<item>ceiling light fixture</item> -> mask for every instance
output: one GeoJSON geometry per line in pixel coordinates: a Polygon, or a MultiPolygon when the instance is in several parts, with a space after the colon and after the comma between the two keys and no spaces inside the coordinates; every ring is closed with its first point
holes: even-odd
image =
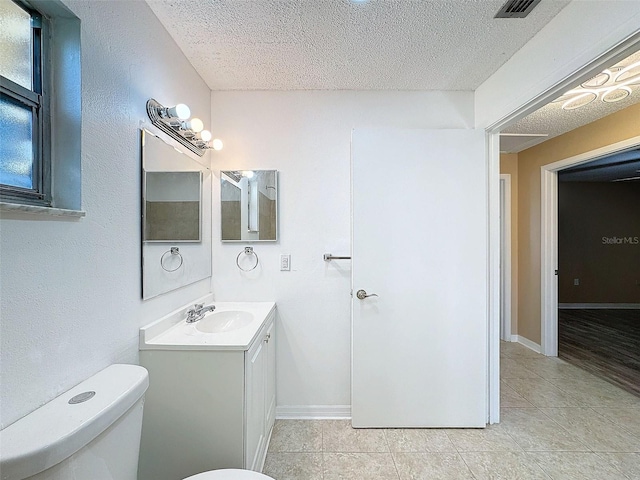
{"type": "Polygon", "coordinates": [[[604,70],[596,75],[585,81],[578,87],[567,92],[551,103],[562,102],[562,110],[574,110],[589,104],[599,98],[603,103],[614,103],[623,100],[629,96],[634,92],[631,86],[640,85],[640,62],[636,62],[627,66],[618,65],[604,70]]]}
{"type": "Polygon", "coordinates": [[[622,68],[618,74],[615,79],[616,82],[624,82],[627,84],[640,84],[640,60],[626,67],[622,68]]]}
{"type": "Polygon", "coordinates": [[[603,102],[609,103],[613,103],[622,100],[630,95],[633,91],[627,86],[621,86],[623,87],[618,87],[614,89],[611,89],[602,94],[601,98],[603,102]]]}
{"type": "Polygon", "coordinates": [[[148,99],[146,106],[147,114],[153,125],[161,130],[199,156],[203,156],[207,149],[222,150],[222,143],[218,138],[211,141],[212,135],[210,131],[204,129],[204,124],[199,118],[189,118],[191,114],[189,107],[183,104],[179,104],[173,107],[166,107],[162,105],[154,99],[148,99]]]}
{"type": "Polygon", "coordinates": [[[562,104],[562,109],[567,110],[573,110],[579,108],[588,104],[597,99],[598,95],[596,92],[590,91],[585,91],[585,92],[575,96],[574,96],[562,104]]]}

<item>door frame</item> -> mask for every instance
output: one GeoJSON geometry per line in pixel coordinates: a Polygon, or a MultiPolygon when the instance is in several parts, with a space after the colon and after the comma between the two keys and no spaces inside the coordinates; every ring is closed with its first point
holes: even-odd
{"type": "Polygon", "coordinates": [[[557,276],[555,272],[558,267],[558,172],[567,168],[592,161],[598,158],[627,150],[640,146],[640,135],[561,160],[550,164],[541,166],[541,295],[541,311],[542,315],[541,332],[541,345],[542,353],[547,356],[558,356],[558,299],[557,276]]]}
{"type": "Polygon", "coordinates": [[[584,81],[598,73],[609,65],[621,60],[640,47],[640,30],[593,58],[582,67],[547,89],[539,93],[521,106],[485,128],[487,139],[488,196],[489,221],[489,242],[487,255],[489,284],[488,329],[488,402],[487,423],[491,424],[500,422],[500,268],[499,261],[500,257],[499,192],[500,159],[499,134],[501,130],[556,99],[568,88],[584,81]]]}
{"type": "Polygon", "coordinates": [[[512,303],[512,263],[511,258],[512,254],[511,237],[511,174],[500,174],[500,181],[501,223],[500,227],[501,243],[501,301],[500,305],[501,309],[501,325],[500,336],[503,341],[511,341],[512,303]]]}

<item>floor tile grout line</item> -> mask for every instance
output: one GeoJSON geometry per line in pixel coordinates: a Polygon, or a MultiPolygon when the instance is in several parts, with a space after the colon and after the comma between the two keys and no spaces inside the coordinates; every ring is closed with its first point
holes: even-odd
{"type": "MultiPolygon", "coordinates": [[[[620,453],[626,454],[626,452],[594,452],[596,456],[609,465],[610,465],[618,471],[618,472],[625,477],[630,480],[634,480],[634,477],[629,476],[616,465],[610,462],[605,458],[601,455],[603,454],[620,453]]],[[[631,453],[631,455],[637,455],[640,457],[640,453],[631,453]]]]}
{"type": "Polygon", "coordinates": [[[387,434],[387,429],[384,429],[383,432],[389,453],[393,462],[396,473],[397,479],[400,480],[400,476],[395,457],[390,447],[387,434]]]}
{"type": "Polygon", "coordinates": [[[458,452],[458,455],[463,462],[467,468],[469,472],[474,480],[477,480],[477,478],[475,474],[471,468],[468,464],[462,453],[458,452]]]}
{"type": "MultiPolygon", "coordinates": [[[[522,395],[510,386],[509,386],[507,382],[504,382],[506,387],[511,390],[514,394],[521,398],[521,399],[527,403],[532,407],[534,407],[534,405],[522,395]]],[[[502,401],[500,401],[500,405],[502,408],[502,401]]],[[[505,407],[508,408],[518,408],[516,407],[505,407]]],[[[502,392],[502,384],[501,386],[501,394],[502,392]]],[[[530,408],[528,407],[521,407],[524,408],[530,408]]],[[[502,383],[502,378],[501,381],[502,383]]]]}
{"type": "MultiPolygon", "coordinates": [[[[514,436],[512,436],[509,432],[505,430],[505,433],[510,436],[513,440],[524,453],[537,452],[554,452],[567,451],[584,452],[584,450],[556,450],[558,449],[550,450],[528,450],[523,447],[517,440],[514,436]]],[[[540,411],[540,413],[546,417],[552,422],[554,423],[572,437],[577,437],[573,434],[560,425],[541,411],[541,409],[537,407],[532,407],[536,410],[540,411]]],[[[531,409],[528,407],[505,407],[503,408],[518,409],[531,409]]],[[[586,445],[578,438],[579,443],[588,449],[587,451],[591,452],[591,449],[586,445]]],[[[571,408],[570,406],[566,408],[571,408]]]]}
{"type": "Polygon", "coordinates": [[[324,427],[323,425],[321,434],[322,438],[322,442],[321,453],[320,452],[321,458],[321,479],[324,480],[325,474],[325,464],[326,466],[324,447],[324,427]]]}
{"type": "MultiPolygon", "coordinates": [[[[557,389],[569,397],[569,400],[573,401],[579,404],[580,402],[573,396],[572,396],[570,392],[565,391],[561,389],[556,385],[552,382],[545,378],[540,377],[543,381],[547,383],[551,386],[557,389]]],[[[526,397],[522,394],[519,394],[536,407],[541,408],[554,408],[552,407],[542,407],[536,404],[530,399],[526,397]]],[[[504,382],[510,387],[514,389],[516,393],[520,393],[513,387],[508,382],[504,382]]],[[[531,380],[531,378],[520,378],[517,380],[531,380]]],[[[581,406],[583,405],[575,405],[577,406],[581,406]]]]}
{"type": "MultiPolygon", "coordinates": [[[[597,414],[607,420],[613,423],[614,426],[622,430],[633,437],[640,439],[640,435],[634,432],[625,425],[611,418],[604,414],[602,414],[595,409],[598,408],[608,408],[615,409],[626,408],[624,407],[589,407],[597,414]]],[[[640,415],[640,407],[635,407],[638,411],[640,415]]],[[[634,408],[633,406],[628,408],[634,408]]]]}
{"type": "Polygon", "coordinates": [[[537,461],[535,457],[531,455],[530,457],[535,464],[542,470],[545,475],[551,479],[553,479],[553,478],[552,474],[547,471],[548,470],[544,468],[544,465],[537,461]]]}
{"type": "MultiPolygon", "coordinates": [[[[588,385],[594,387],[606,386],[614,389],[616,395],[623,393],[634,396],[619,386],[598,377],[589,371],[580,369],[588,376],[580,380],[581,387],[588,383],[588,385]]],[[[561,383],[567,379],[563,378],[549,377],[548,381],[561,391],[571,396],[571,391],[561,383]]],[[[619,402],[615,402],[610,406],[620,406],[619,402]]],[[[587,406],[600,406],[598,405],[584,405],[587,406]]]]}
{"type": "Polygon", "coordinates": [[[444,432],[447,437],[449,441],[453,446],[456,451],[456,453],[460,454],[460,451],[458,447],[454,441],[453,443],[453,441],[449,435],[449,433],[446,428],[445,430],[444,428],[444,432]]]}
{"type": "MultiPolygon", "coordinates": [[[[548,415],[540,408],[541,413],[549,419],[549,420],[557,425],[566,432],[577,439],[581,443],[587,448],[588,448],[589,452],[595,453],[594,449],[591,446],[584,442],[582,438],[578,437],[568,429],[548,415]]],[[[546,408],[567,408],[565,409],[574,408],[590,408],[588,407],[543,407],[546,408]]]]}

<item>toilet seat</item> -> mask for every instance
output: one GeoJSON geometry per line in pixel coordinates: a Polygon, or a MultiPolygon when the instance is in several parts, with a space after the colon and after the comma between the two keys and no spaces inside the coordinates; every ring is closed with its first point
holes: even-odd
{"type": "Polygon", "coordinates": [[[273,480],[272,477],[269,477],[261,473],[249,470],[233,469],[222,469],[220,470],[214,470],[197,474],[186,478],[183,480],[273,480]]]}

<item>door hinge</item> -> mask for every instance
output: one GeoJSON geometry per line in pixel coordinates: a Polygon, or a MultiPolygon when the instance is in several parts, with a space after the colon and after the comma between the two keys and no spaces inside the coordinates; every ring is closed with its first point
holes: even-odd
{"type": "Polygon", "coordinates": [[[558,276],[558,269],[556,269],[554,274],[557,276],[558,276]]]}

